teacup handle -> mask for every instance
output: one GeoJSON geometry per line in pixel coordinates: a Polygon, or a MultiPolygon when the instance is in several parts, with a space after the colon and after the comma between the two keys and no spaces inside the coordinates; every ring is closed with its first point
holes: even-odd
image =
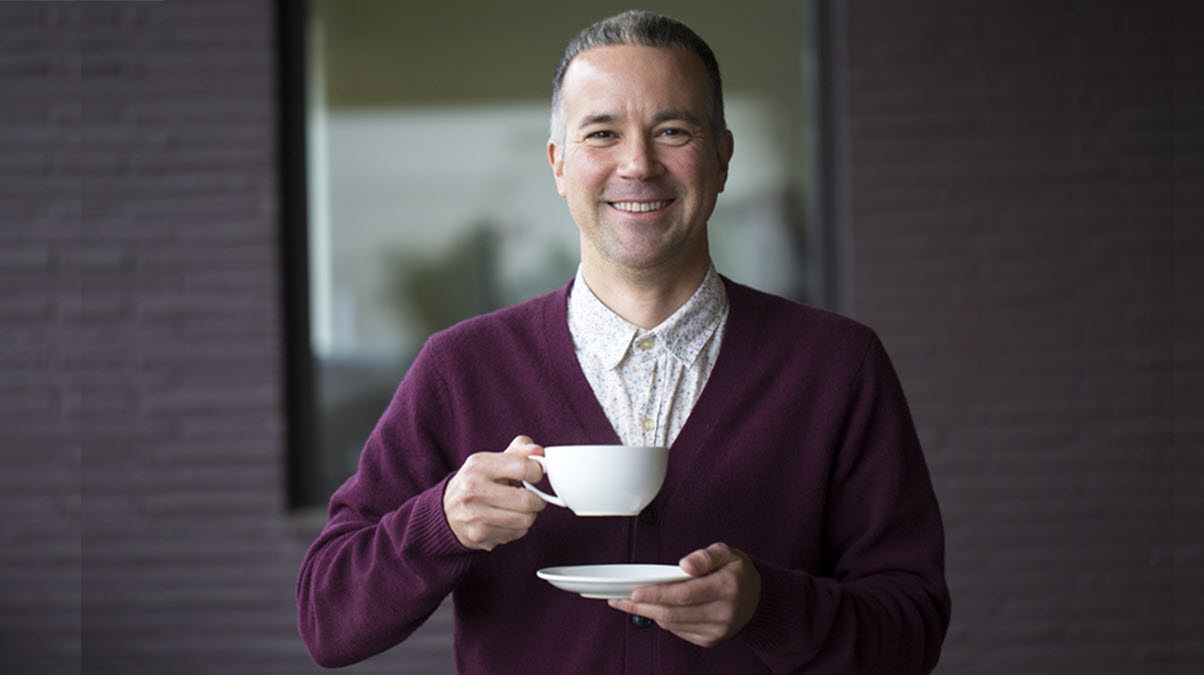
{"type": "MultiPolygon", "coordinates": [[[[527,481],[523,481],[524,487],[533,492],[545,501],[552,504],[562,507],[567,508],[567,504],[563,500],[556,496],[548,494],[540,490],[527,481]]],[[[539,462],[546,474],[547,467],[545,461],[545,457],[537,455],[532,455],[528,458],[539,462]]]]}

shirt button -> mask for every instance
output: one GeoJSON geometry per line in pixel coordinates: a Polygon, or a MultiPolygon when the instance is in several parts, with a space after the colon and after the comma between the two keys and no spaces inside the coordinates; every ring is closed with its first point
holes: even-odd
{"type": "Polygon", "coordinates": [[[656,425],[655,421],[650,417],[643,417],[640,422],[641,429],[646,432],[651,431],[655,429],[656,425]]]}
{"type": "Polygon", "coordinates": [[[656,524],[658,520],[658,512],[655,506],[650,505],[639,513],[639,520],[641,524],[650,526],[656,524]]]}
{"type": "Polygon", "coordinates": [[[649,627],[654,623],[651,619],[641,616],[636,615],[632,615],[631,619],[633,624],[638,628],[644,629],[649,627]]]}
{"type": "Polygon", "coordinates": [[[654,347],[656,338],[653,336],[648,336],[638,340],[636,344],[638,348],[645,351],[649,351],[654,347]]]}

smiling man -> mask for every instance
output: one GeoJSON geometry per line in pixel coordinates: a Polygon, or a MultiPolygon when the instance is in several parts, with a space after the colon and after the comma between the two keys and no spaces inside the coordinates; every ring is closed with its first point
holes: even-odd
{"type": "Polygon", "coordinates": [[[315,661],[328,666],[351,664],[400,643],[451,594],[456,614],[456,662],[460,673],[926,673],[935,666],[949,619],[940,513],[900,384],[874,332],[848,319],[742,286],[718,274],[710,258],[706,225],[727,179],[734,138],[725,126],[718,64],[707,44],[679,21],[632,11],[588,27],[569,44],[555,75],[548,155],[556,186],[580,232],[581,263],[573,281],[553,293],[461,324],[430,337],[366,444],[356,473],[331,498],[329,523],[305,556],[297,586],[300,631],[315,661]],[[582,518],[545,504],[518,482],[540,480],[539,443],[661,445],[670,447],[668,475],[655,501],[636,518],[582,518]],[[629,597],[602,603],[558,590],[535,577],[542,567],[580,564],[677,562],[690,579],[635,589],[629,597]]]}
{"type": "Polygon", "coordinates": [[[699,288],[710,266],[706,223],[724,186],[733,149],[732,133],[710,124],[710,87],[703,62],[694,52],[673,48],[624,44],[595,47],[578,55],[563,72],[558,100],[562,109],[555,119],[565,127],[556,131],[547,148],[557,186],[581,232],[582,277],[597,297],[620,316],[643,328],[652,328],[676,311],[699,288]]]}

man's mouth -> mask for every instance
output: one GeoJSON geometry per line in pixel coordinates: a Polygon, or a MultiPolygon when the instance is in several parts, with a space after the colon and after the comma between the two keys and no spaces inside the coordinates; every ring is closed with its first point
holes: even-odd
{"type": "Polygon", "coordinates": [[[608,202],[613,207],[622,211],[634,213],[643,213],[655,211],[662,209],[671,204],[675,200],[659,200],[661,201],[639,202],[630,201],[618,202],[608,202]]]}

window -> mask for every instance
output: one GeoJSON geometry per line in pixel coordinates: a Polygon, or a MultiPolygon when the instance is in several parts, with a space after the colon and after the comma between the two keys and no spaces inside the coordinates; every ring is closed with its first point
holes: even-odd
{"type": "MultiPolygon", "coordinates": [[[[286,274],[290,298],[290,434],[293,505],[321,505],[354,468],[364,442],[427,335],[452,323],[560,287],[572,277],[578,262],[577,229],[555,188],[546,157],[550,85],[556,62],[572,34],[590,22],[628,8],[625,4],[595,3],[582,8],[558,2],[512,4],[457,0],[418,4],[376,0],[311,0],[304,16],[286,17],[286,32],[304,31],[292,60],[298,64],[287,106],[303,108],[285,139],[286,185],[293,185],[286,220],[286,274]]],[[[818,204],[808,23],[807,3],[778,1],[740,12],[720,0],[664,2],[652,8],[687,22],[713,46],[723,70],[727,118],[736,140],[729,181],[709,225],[712,251],[718,269],[741,283],[805,300],[818,273],[807,243],[813,238],[808,205],[818,204]]]]}

